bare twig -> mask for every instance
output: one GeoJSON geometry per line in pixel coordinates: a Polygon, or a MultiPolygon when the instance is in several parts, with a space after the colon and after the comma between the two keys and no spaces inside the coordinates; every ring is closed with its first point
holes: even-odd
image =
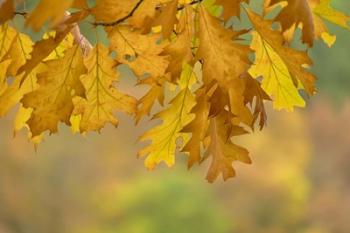
{"type": "MultiPolygon", "coordinates": [[[[139,0],[139,1],[129,13],[125,16],[115,21],[111,22],[97,22],[93,23],[93,25],[98,26],[107,26],[105,27],[115,26],[121,23],[122,23],[129,18],[133,16],[135,12],[139,7],[143,1],[144,0],[139,0]]],[[[180,11],[184,9],[186,5],[194,5],[198,3],[200,3],[204,0],[193,0],[193,1],[187,4],[182,5],[177,8],[178,11],[180,11]]],[[[161,7],[159,6],[157,6],[156,9],[157,10],[161,9],[161,7]]]]}
{"type": "Polygon", "coordinates": [[[123,22],[129,18],[132,17],[135,12],[140,6],[144,0],[139,0],[137,3],[129,13],[125,16],[113,22],[98,22],[92,23],[96,26],[115,26],[123,22]]]}
{"type": "Polygon", "coordinates": [[[184,9],[186,5],[194,5],[198,3],[200,3],[204,0],[194,0],[190,2],[190,3],[179,6],[177,9],[179,11],[184,9]]]}
{"type": "Polygon", "coordinates": [[[15,11],[14,14],[17,15],[26,16],[29,14],[26,12],[21,12],[15,11]]]}

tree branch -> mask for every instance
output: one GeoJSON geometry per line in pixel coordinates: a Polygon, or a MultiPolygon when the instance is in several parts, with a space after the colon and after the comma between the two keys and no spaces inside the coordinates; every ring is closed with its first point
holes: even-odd
{"type": "MultiPolygon", "coordinates": [[[[135,12],[139,7],[144,0],[139,0],[139,1],[129,13],[125,16],[115,21],[111,22],[97,22],[93,23],[93,25],[98,26],[107,26],[105,27],[115,26],[123,22],[129,18],[132,17],[135,12]]],[[[180,11],[184,9],[186,5],[194,5],[198,3],[200,3],[204,0],[193,0],[193,1],[187,4],[184,4],[178,7],[177,10],[180,11]]],[[[158,10],[162,8],[159,6],[155,9],[158,10]]]]}
{"type": "Polygon", "coordinates": [[[194,5],[198,3],[200,3],[204,0],[194,0],[189,3],[187,4],[184,4],[178,7],[177,10],[179,11],[184,9],[186,5],[194,5]]]}
{"type": "Polygon", "coordinates": [[[132,17],[135,12],[140,6],[144,0],[139,0],[132,10],[125,16],[113,22],[98,22],[92,23],[96,26],[115,26],[123,22],[127,19],[131,17],[132,17]]]}

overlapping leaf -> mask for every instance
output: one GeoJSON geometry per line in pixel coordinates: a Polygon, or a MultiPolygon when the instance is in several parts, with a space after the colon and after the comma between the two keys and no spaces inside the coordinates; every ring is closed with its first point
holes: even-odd
{"type": "Polygon", "coordinates": [[[116,111],[122,111],[132,115],[135,111],[136,100],[130,96],[122,93],[114,87],[119,75],[115,69],[116,63],[114,60],[109,57],[109,52],[107,48],[100,44],[99,43],[96,47],[85,60],[85,65],[87,69],[87,74],[82,75],[80,79],[83,84],[85,91],[85,98],[77,96],[73,98],[74,108],[73,115],[81,115],[81,120],[79,126],[80,132],[99,131],[104,127],[106,123],[110,123],[116,126],[118,125],[118,120],[114,115],[116,111]]]}
{"type": "Polygon", "coordinates": [[[153,118],[162,120],[162,123],[144,134],[140,137],[140,141],[151,140],[151,144],[147,146],[138,152],[138,156],[146,156],[145,165],[148,169],[152,169],[161,162],[165,162],[169,166],[173,166],[175,162],[175,154],[177,146],[177,141],[180,137],[186,144],[185,134],[181,132],[184,126],[188,124],[192,120],[193,116],[190,112],[195,102],[194,97],[191,91],[191,87],[196,79],[192,69],[189,65],[185,65],[179,82],[180,93],[170,102],[170,107],[167,109],[156,114],[153,118]]]}
{"type": "Polygon", "coordinates": [[[274,108],[290,110],[305,106],[304,96],[315,94],[315,76],[308,71],[312,64],[307,52],[294,49],[290,44],[298,27],[302,28],[302,39],[310,48],[316,39],[322,38],[330,47],[337,38],[329,32],[325,20],[349,30],[349,16],[333,8],[331,0],[265,0],[261,15],[254,13],[250,7],[257,1],[251,0],[96,0],[93,5],[84,0],[42,0],[30,11],[16,1],[2,0],[0,7],[0,116],[6,115],[15,106],[19,106],[14,123],[14,133],[27,127],[30,140],[36,145],[41,142],[46,132],[56,133],[61,122],[70,127],[74,133],[84,134],[91,131],[99,131],[109,123],[115,126],[119,123],[115,113],[120,111],[133,116],[137,123],[147,115],[161,122],[141,136],[140,141],[151,141],[138,154],[145,157],[146,168],[152,169],[162,162],[170,166],[174,165],[176,152],[188,155],[188,167],[210,160],[207,178],[210,183],[220,176],[225,180],[235,175],[234,162],[239,161],[245,163],[251,163],[248,151],[233,142],[234,137],[254,131],[256,124],[261,129],[267,124],[266,102],[272,100],[274,108]],[[127,66],[137,77],[136,85],[146,85],[150,89],[138,100],[117,88],[120,65],[127,66]],[[94,27],[103,27],[108,38],[100,39],[100,30],[96,29],[96,40],[105,42],[92,45],[79,29],[80,22],[88,22],[94,27]],[[252,27],[239,30],[232,26],[231,17],[240,17],[243,8],[248,14],[252,27]],[[34,40],[19,31],[19,21],[39,32],[34,37],[43,36],[34,40]],[[282,6],[274,21],[281,22],[281,28],[263,18],[277,5],[282,6]],[[154,114],[152,110],[158,100],[160,112],[154,114]],[[25,18],[18,21],[17,17],[25,18]]]}

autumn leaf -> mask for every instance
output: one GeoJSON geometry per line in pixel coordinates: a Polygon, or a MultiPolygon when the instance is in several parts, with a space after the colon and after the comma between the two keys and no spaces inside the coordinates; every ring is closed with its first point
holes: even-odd
{"type": "Polygon", "coordinates": [[[166,56],[161,54],[163,51],[166,44],[156,42],[160,39],[159,34],[143,35],[138,31],[133,30],[127,27],[114,27],[109,33],[111,40],[110,48],[117,52],[117,59],[120,63],[127,64],[134,72],[136,76],[141,77],[146,74],[148,74],[152,77],[156,78],[161,77],[165,75],[168,64],[169,63],[166,56]]]}
{"type": "Polygon", "coordinates": [[[179,83],[180,91],[174,99],[170,103],[170,107],[167,109],[156,114],[153,118],[162,120],[161,124],[153,128],[141,136],[139,140],[144,141],[151,140],[151,144],[142,149],[138,152],[138,156],[148,156],[145,160],[145,166],[149,169],[154,169],[157,164],[164,162],[169,166],[173,166],[175,162],[175,154],[177,146],[177,141],[180,137],[186,144],[186,134],[181,132],[182,128],[192,120],[193,116],[190,112],[195,102],[194,96],[191,91],[191,87],[196,79],[195,75],[192,69],[189,65],[185,64],[179,83]]]}
{"type": "Polygon", "coordinates": [[[140,84],[138,85],[150,85],[151,87],[147,93],[139,100],[138,100],[136,113],[135,114],[135,118],[136,124],[145,116],[150,115],[153,106],[157,100],[162,106],[164,103],[164,95],[165,89],[164,91],[165,80],[163,79],[156,80],[152,78],[147,78],[138,83],[140,84]]]}
{"type": "Polygon", "coordinates": [[[336,36],[330,34],[326,25],[323,20],[325,20],[349,30],[350,30],[349,21],[350,23],[350,17],[347,15],[335,9],[331,5],[331,0],[311,0],[311,5],[313,9],[313,14],[315,26],[315,33],[317,38],[321,38],[330,48],[336,40],[336,36]]]}
{"type": "Polygon", "coordinates": [[[91,10],[92,13],[97,21],[102,22],[112,22],[125,17],[138,5],[139,0],[117,0],[119,1],[111,0],[96,0],[96,5],[91,10]]]}
{"type": "Polygon", "coordinates": [[[316,78],[309,70],[313,64],[308,54],[315,40],[321,39],[331,48],[337,37],[328,30],[327,21],[348,30],[350,17],[333,7],[331,0],[264,0],[260,6],[253,0],[97,0],[92,2],[84,0],[41,0],[28,10],[20,1],[2,0],[0,7],[0,117],[6,116],[16,105],[18,109],[14,121],[14,134],[23,128],[28,129],[28,138],[37,148],[46,132],[56,133],[60,124],[68,126],[73,133],[84,135],[92,131],[100,132],[107,124],[118,125],[117,111],[127,113],[138,123],[144,118],[150,117],[158,124],[142,135],[139,139],[150,143],[138,152],[138,156],[145,157],[145,167],[152,169],[162,162],[169,166],[174,166],[176,152],[183,153],[188,156],[188,168],[210,159],[210,164],[207,179],[212,182],[222,175],[225,180],[235,175],[234,162],[251,163],[248,151],[234,143],[234,137],[266,127],[268,117],[266,103],[271,100],[274,108],[291,111],[296,107],[304,107],[308,97],[316,93],[316,78]],[[121,75],[118,71],[121,67],[132,72],[136,77],[127,81],[128,91],[140,97],[136,99],[119,88],[118,82],[121,75]],[[302,41],[308,45],[307,51],[294,49],[292,42],[301,27],[302,41]],[[90,35],[85,37],[79,25],[90,25],[94,35],[95,41],[89,41],[90,35]],[[244,20],[232,20],[240,17],[242,8],[247,13],[251,26],[244,20]],[[274,8],[276,17],[272,20],[264,20],[271,15],[274,8]],[[144,86],[147,90],[140,95],[139,86],[144,86]],[[252,9],[258,10],[261,14],[254,13],[252,9]],[[28,33],[32,28],[35,33],[28,33]]]}
{"type": "Polygon", "coordinates": [[[45,62],[46,66],[46,71],[38,74],[38,80],[39,88],[36,90],[25,95],[22,101],[24,107],[34,109],[28,123],[33,136],[36,136],[47,130],[51,133],[56,133],[58,129],[58,123],[63,122],[68,125],[70,125],[70,116],[74,108],[72,99],[76,96],[84,97],[84,88],[79,78],[86,72],[83,62],[82,51],[77,45],[68,50],[62,58],[45,62]]]}
{"type": "Polygon", "coordinates": [[[118,121],[114,114],[117,111],[122,111],[126,113],[131,114],[135,112],[136,100],[130,96],[122,93],[113,86],[118,79],[118,74],[115,68],[117,64],[113,59],[109,57],[109,52],[107,48],[100,44],[97,45],[97,46],[84,61],[84,63],[87,69],[87,73],[81,76],[80,79],[83,84],[85,91],[85,98],[77,96],[73,98],[74,108],[73,115],[81,115],[80,128],[80,132],[99,131],[104,127],[106,123],[110,123],[116,126],[118,125],[118,121]]]}
{"type": "Polygon", "coordinates": [[[246,88],[244,94],[245,99],[245,103],[250,105],[251,108],[255,110],[253,112],[254,124],[259,118],[259,123],[260,129],[261,131],[266,124],[267,122],[267,115],[265,107],[265,101],[270,101],[271,99],[268,94],[264,91],[261,85],[257,80],[253,78],[247,72],[245,80],[246,83],[245,86],[246,88]]]}
{"type": "Polygon", "coordinates": [[[196,104],[191,111],[195,116],[193,120],[183,128],[181,132],[186,133],[192,133],[191,137],[181,151],[189,153],[188,166],[190,169],[195,163],[199,163],[202,158],[201,153],[201,149],[203,145],[203,142],[206,136],[209,125],[210,120],[209,115],[210,104],[208,100],[209,98],[204,88],[202,88],[197,91],[196,96],[196,104]]]}
{"type": "Polygon", "coordinates": [[[6,24],[2,24],[4,25],[0,25],[0,61],[2,61],[4,59],[4,55],[7,54],[17,33],[15,29],[6,24]]]}
{"type": "Polygon", "coordinates": [[[27,35],[17,32],[8,51],[4,56],[10,62],[5,73],[12,78],[12,82],[5,81],[5,86],[6,86],[0,96],[0,116],[4,116],[22,99],[23,95],[29,92],[34,90],[36,87],[36,73],[41,69],[38,67],[28,75],[27,81],[23,81],[24,76],[23,74],[17,75],[18,70],[26,61],[29,57],[30,51],[31,53],[33,43],[27,35]]]}
{"type": "Polygon", "coordinates": [[[37,6],[34,10],[29,16],[26,22],[26,26],[31,26],[35,31],[39,31],[39,30],[45,22],[49,20],[50,21],[50,25],[51,27],[57,25],[63,18],[66,10],[71,7],[72,3],[73,5],[74,0],[67,0],[63,1],[57,0],[41,0],[37,6]]]}
{"type": "Polygon", "coordinates": [[[264,76],[263,87],[267,93],[275,95],[276,100],[275,107],[279,109],[284,108],[291,110],[294,105],[303,106],[304,102],[296,92],[301,83],[308,94],[313,95],[315,92],[315,76],[308,72],[304,67],[313,65],[311,59],[307,56],[306,52],[298,51],[283,45],[283,36],[279,33],[271,29],[272,22],[267,20],[263,20],[262,17],[251,11],[247,11],[250,19],[256,31],[255,36],[255,41],[253,41],[253,47],[257,52],[255,64],[250,70],[251,74],[256,77],[260,75],[264,76]]]}
{"type": "Polygon", "coordinates": [[[223,17],[225,20],[229,20],[231,17],[235,16],[239,17],[240,15],[241,10],[240,9],[241,5],[240,5],[242,2],[249,3],[249,0],[216,0],[216,3],[223,6],[224,10],[223,13],[223,17]]]}
{"type": "Polygon", "coordinates": [[[167,3],[171,1],[169,0],[139,0],[138,2],[138,6],[129,20],[130,25],[131,25],[136,28],[143,29],[143,32],[144,31],[148,32],[152,25],[152,20],[153,22],[155,15],[156,17],[157,8],[162,5],[167,3]]]}
{"type": "Polygon", "coordinates": [[[317,15],[326,20],[340,26],[349,30],[350,28],[349,24],[350,18],[349,16],[339,11],[338,11],[331,6],[331,0],[319,0],[319,4],[318,4],[313,8],[313,12],[317,15]]]}
{"type": "Polygon", "coordinates": [[[14,1],[15,0],[4,0],[4,2],[0,3],[0,25],[11,19],[15,16],[14,1]]]}
{"type": "Polygon", "coordinates": [[[158,17],[153,21],[152,25],[155,26],[161,25],[162,34],[164,38],[170,38],[171,34],[173,33],[174,27],[174,26],[177,22],[177,14],[178,0],[173,0],[167,4],[162,8],[160,8],[160,12],[158,17]]]}
{"type": "Polygon", "coordinates": [[[232,113],[240,118],[240,120],[248,125],[252,125],[252,116],[249,110],[244,104],[244,99],[243,95],[244,91],[244,82],[240,77],[248,70],[250,63],[248,56],[250,50],[249,46],[244,45],[232,40],[236,38],[242,33],[226,29],[220,24],[218,20],[208,13],[209,12],[201,5],[199,15],[199,46],[197,54],[197,58],[203,62],[203,82],[209,85],[212,81],[216,81],[220,86],[226,92],[230,99],[230,106],[232,113]]]}
{"type": "Polygon", "coordinates": [[[292,111],[295,106],[300,107],[304,107],[305,103],[304,99],[300,96],[299,87],[294,85],[293,78],[290,73],[286,64],[283,60],[270,44],[266,41],[256,32],[253,33],[252,49],[256,51],[256,57],[255,64],[251,67],[249,71],[252,76],[257,77],[263,77],[262,87],[266,92],[274,98],[273,104],[275,109],[279,110],[284,109],[292,111]]]}
{"type": "MultiPolygon", "coordinates": [[[[24,106],[20,106],[19,110],[17,112],[13,123],[14,131],[14,135],[15,137],[17,133],[24,128],[29,128],[27,124],[27,121],[30,119],[33,109],[27,108],[22,107],[24,106]]],[[[36,149],[41,142],[42,142],[43,138],[43,134],[36,136],[33,137],[31,133],[29,131],[28,136],[29,139],[34,145],[36,149]]]]}
{"type": "Polygon", "coordinates": [[[176,29],[177,38],[171,41],[170,44],[165,47],[162,54],[168,56],[169,60],[169,64],[167,70],[171,75],[171,81],[175,83],[180,76],[182,69],[183,63],[193,64],[194,60],[194,57],[192,49],[195,45],[195,35],[194,14],[192,6],[186,6],[182,12],[179,22],[176,29]]]}
{"type": "MultiPolygon", "coordinates": [[[[343,13],[335,9],[331,5],[331,0],[289,0],[287,5],[282,10],[275,20],[280,21],[282,26],[282,31],[286,32],[285,36],[288,41],[292,39],[296,28],[301,25],[303,30],[303,42],[307,43],[311,47],[314,40],[319,38],[323,39],[328,46],[332,46],[335,41],[335,36],[330,35],[327,27],[324,21],[325,20],[347,29],[350,29],[349,24],[350,17],[343,13]]],[[[286,0],[265,0],[265,7],[274,6],[274,5],[285,1],[286,0]]],[[[266,9],[267,12],[272,9],[266,9]]]]}
{"type": "MultiPolygon", "coordinates": [[[[302,34],[303,32],[302,38],[303,42],[308,44],[311,47],[313,43],[315,35],[315,30],[312,13],[312,10],[310,6],[309,0],[288,0],[288,4],[284,7],[275,20],[280,21],[282,26],[282,31],[284,32],[293,27],[297,27],[302,24],[302,34]]],[[[269,5],[271,6],[287,0],[271,0],[269,5]]]]}
{"type": "Polygon", "coordinates": [[[20,67],[17,73],[18,74],[20,74],[24,72],[26,77],[42,60],[43,60],[47,58],[60,44],[66,37],[70,30],[64,30],[66,31],[58,32],[55,36],[51,36],[36,43],[35,43],[32,51],[30,55],[30,59],[28,59],[24,65],[20,67]]]}
{"type": "Polygon", "coordinates": [[[223,179],[226,180],[231,177],[235,177],[235,171],[233,167],[233,162],[238,161],[249,164],[252,162],[249,156],[249,152],[245,149],[235,144],[230,140],[231,136],[237,136],[248,133],[244,129],[236,125],[233,126],[230,133],[227,129],[230,124],[228,115],[231,115],[227,112],[222,112],[221,114],[210,120],[208,135],[210,138],[210,142],[204,156],[203,160],[211,158],[211,162],[207,176],[207,180],[210,182],[214,182],[219,175],[222,175],[223,179]]]}

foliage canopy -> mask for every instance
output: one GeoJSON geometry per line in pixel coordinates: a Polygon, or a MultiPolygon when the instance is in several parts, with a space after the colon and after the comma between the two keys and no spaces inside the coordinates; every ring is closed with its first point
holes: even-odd
{"type": "Polygon", "coordinates": [[[272,101],[274,109],[292,111],[296,107],[305,107],[305,98],[316,93],[315,85],[316,77],[308,70],[313,64],[307,53],[316,40],[323,40],[330,48],[337,38],[330,34],[325,23],[327,21],[348,29],[350,17],[333,8],[330,0],[264,0],[258,11],[253,5],[261,1],[235,0],[97,0],[91,5],[84,0],[41,0],[33,10],[26,11],[24,3],[13,0],[1,0],[0,8],[0,116],[4,116],[16,105],[20,105],[14,123],[15,132],[25,127],[29,129],[29,138],[36,144],[40,143],[45,132],[57,133],[59,123],[64,123],[75,131],[83,134],[93,131],[99,131],[107,124],[119,125],[115,113],[119,111],[132,115],[137,123],[147,115],[151,115],[153,106],[158,102],[165,108],[152,117],[162,122],[141,136],[140,141],[151,141],[149,145],[139,151],[138,156],[145,157],[145,166],[150,170],[163,161],[169,166],[174,165],[176,150],[188,154],[188,166],[211,159],[207,178],[211,183],[221,174],[225,180],[235,175],[233,162],[251,163],[248,150],[234,143],[233,138],[253,131],[256,127],[263,129],[267,120],[265,102],[272,101]],[[121,75],[117,68],[121,65],[127,65],[137,77],[138,85],[147,85],[150,89],[142,98],[138,99],[118,89],[117,83],[121,75]],[[108,46],[99,41],[93,45],[80,33],[79,23],[89,21],[93,28],[102,27],[108,36],[108,46]],[[38,42],[19,30],[12,19],[23,16],[26,26],[35,32],[46,31],[38,42]],[[304,50],[294,48],[291,42],[298,34],[299,28],[304,50]],[[233,25],[233,19],[239,19],[245,14],[249,22],[248,26],[242,23],[243,29],[233,25]],[[170,98],[164,98],[169,91],[173,93],[170,98]]]}

